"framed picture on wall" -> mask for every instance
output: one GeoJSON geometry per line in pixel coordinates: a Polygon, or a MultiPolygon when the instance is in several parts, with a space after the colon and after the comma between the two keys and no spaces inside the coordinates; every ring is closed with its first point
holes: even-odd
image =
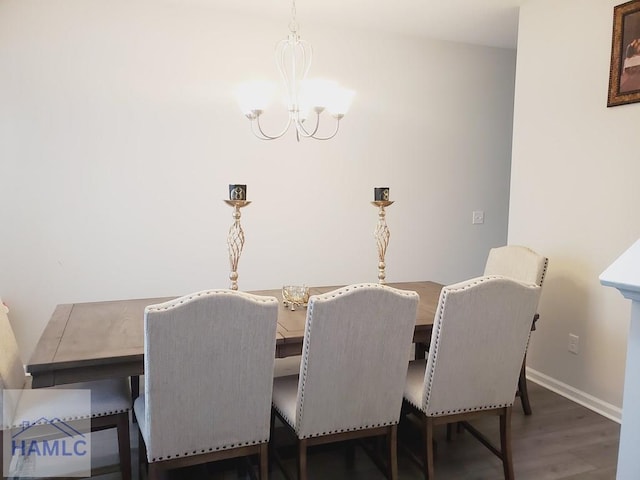
{"type": "Polygon", "coordinates": [[[614,7],[613,32],[609,82],[608,107],[636,102],[640,102],[640,0],[633,0],[614,7]]]}

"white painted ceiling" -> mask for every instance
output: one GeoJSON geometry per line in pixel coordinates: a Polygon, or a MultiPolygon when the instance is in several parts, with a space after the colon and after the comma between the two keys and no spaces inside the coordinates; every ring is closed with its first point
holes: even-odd
{"type": "MultiPolygon", "coordinates": [[[[296,0],[299,24],[304,28],[304,21],[312,19],[318,22],[339,26],[372,29],[394,32],[400,32],[411,35],[490,46],[516,49],[519,6],[527,0],[327,0],[296,0]]],[[[174,0],[181,3],[188,2],[209,6],[213,8],[256,16],[265,16],[271,18],[281,18],[284,25],[288,25],[291,8],[291,0],[174,0]]]]}

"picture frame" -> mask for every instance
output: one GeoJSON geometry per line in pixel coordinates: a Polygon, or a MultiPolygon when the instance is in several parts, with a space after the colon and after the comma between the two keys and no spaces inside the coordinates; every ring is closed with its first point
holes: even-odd
{"type": "Polygon", "coordinates": [[[607,106],[609,107],[632,103],[640,101],[640,0],[632,0],[614,7],[612,43],[608,99],[607,106]]]}

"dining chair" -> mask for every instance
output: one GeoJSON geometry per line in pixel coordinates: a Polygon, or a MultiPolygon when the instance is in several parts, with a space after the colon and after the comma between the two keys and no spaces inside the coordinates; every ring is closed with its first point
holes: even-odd
{"type": "Polygon", "coordinates": [[[505,277],[489,276],[469,280],[442,288],[435,316],[428,358],[410,361],[404,395],[406,410],[415,414],[422,420],[424,441],[424,459],[423,464],[425,479],[434,480],[434,455],[433,434],[434,426],[459,422],[502,460],[505,479],[509,480],[514,478],[511,448],[511,411],[521,363],[527,346],[532,317],[537,307],[540,290],[538,285],[527,285],[505,277]],[[466,421],[485,415],[499,416],[501,449],[497,448],[480,432],[466,421]]]}
{"type": "MultiPolygon", "coordinates": [[[[525,246],[510,245],[491,249],[486,262],[484,275],[502,275],[526,283],[532,283],[542,287],[548,265],[548,259],[525,246]]],[[[520,398],[523,411],[526,415],[532,415],[532,410],[528,393],[526,374],[526,353],[522,363],[519,377],[517,394],[520,398]]],[[[536,323],[539,317],[536,312],[531,325],[531,331],[536,330],[536,323]]]]}
{"type": "Polygon", "coordinates": [[[307,448],[316,445],[365,437],[386,437],[388,458],[385,466],[388,478],[397,479],[397,429],[419,298],[416,292],[400,290],[377,284],[356,284],[311,297],[308,306],[299,374],[274,378],[272,429],[276,414],[297,440],[298,479],[307,479],[307,448]]]}
{"type": "MultiPolygon", "coordinates": [[[[54,423],[62,423],[73,426],[74,422],[82,418],[77,406],[72,402],[67,402],[47,395],[47,404],[35,404],[23,392],[30,388],[19,353],[17,342],[8,317],[8,309],[0,300],[0,420],[0,470],[4,464],[3,461],[9,458],[4,456],[6,447],[3,432],[10,429],[22,428],[24,421],[31,423],[43,417],[54,423]],[[11,396],[7,395],[8,405],[3,404],[4,389],[19,391],[19,395],[11,396]]],[[[120,472],[123,480],[131,480],[131,459],[129,429],[129,413],[131,409],[131,397],[128,379],[124,378],[102,380],[61,385],[40,389],[45,392],[55,390],[73,389],[78,390],[90,390],[91,394],[90,416],[91,432],[115,428],[117,432],[120,472]]]]}
{"type": "Polygon", "coordinates": [[[258,455],[260,478],[266,480],[268,476],[268,447],[278,305],[278,299],[229,290],[208,290],[181,297],[171,301],[146,307],[144,315],[144,392],[133,402],[140,433],[140,459],[148,462],[148,479],[155,480],[166,470],[230,458],[258,455]]]}

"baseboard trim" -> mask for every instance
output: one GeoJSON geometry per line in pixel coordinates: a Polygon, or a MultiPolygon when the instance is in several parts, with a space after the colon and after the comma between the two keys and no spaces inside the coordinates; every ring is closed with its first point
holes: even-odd
{"type": "Polygon", "coordinates": [[[621,423],[622,409],[595,397],[589,394],[557,380],[527,366],[526,371],[527,379],[585,407],[619,424],[621,423]]]}

